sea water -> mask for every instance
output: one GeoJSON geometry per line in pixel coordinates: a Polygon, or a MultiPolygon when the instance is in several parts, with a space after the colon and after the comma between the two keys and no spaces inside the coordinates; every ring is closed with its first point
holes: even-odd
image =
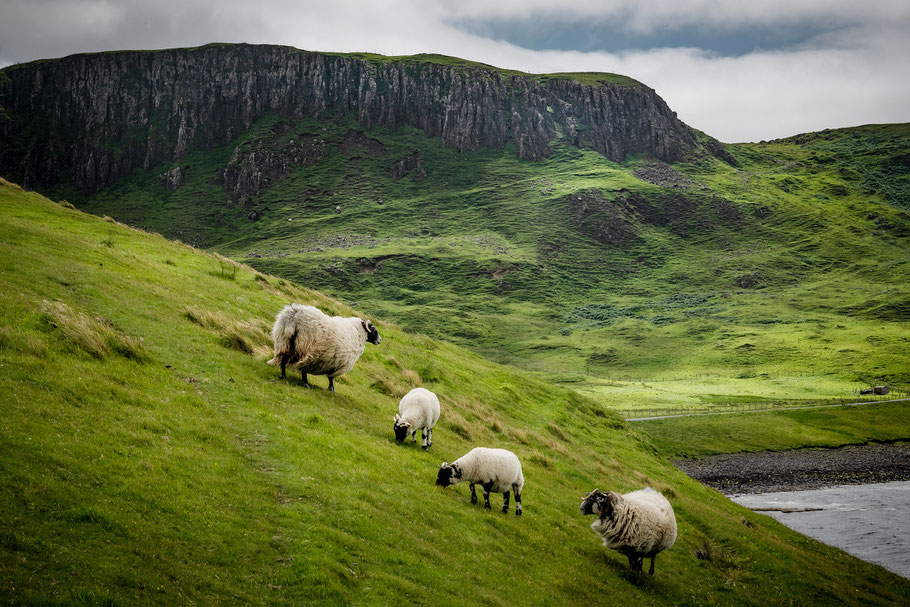
{"type": "Polygon", "coordinates": [[[825,543],[839,548],[861,559],[878,564],[899,575],[910,579],[910,480],[876,484],[850,485],[811,490],[735,495],[728,496],[734,501],[750,509],[772,509],[764,512],[794,530],[825,543]]]}

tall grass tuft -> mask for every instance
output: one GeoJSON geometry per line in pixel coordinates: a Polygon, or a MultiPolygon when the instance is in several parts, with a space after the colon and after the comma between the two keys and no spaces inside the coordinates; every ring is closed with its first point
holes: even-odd
{"type": "Polygon", "coordinates": [[[124,333],[115,328],[110,321],[74,310],[65,303],[58,301],[51,302],[45,300],[41,308],[46,323],[60,332],[66,342],[99,359],[113,353],[138,362],[144,362],[149,359],[148,353],[141,341],[137,338],[124,333]]]}
{"type": "Polygon", "coordinates": [[[219,342],[227,348],[237,350],[258,357],[269,357],[271,349],[270,328],[262,319],[253,319],[245,321],[239,321],[232,318],[222,312],[202,310],[196,307],[188,306],[185,311],[185,317],[189,320],[202,327],[212,331],[219,336],[219,342]]]}

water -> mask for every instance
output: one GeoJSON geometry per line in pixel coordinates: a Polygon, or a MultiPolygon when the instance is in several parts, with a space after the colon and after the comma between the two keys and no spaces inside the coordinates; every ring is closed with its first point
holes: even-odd
{"type": "Polygon", "coordinates": [[[778,509],[766,513],[796,531],[825,543],[839,548],[861,559],[878,564],[903,577],[910,578],[910,480],[886,483],[841,486],[822,489],[754,494],[730,495],[730,499],[750,509],[765,508],[778,509]],[[796,510],[796,512],[784,512],[779,510],[796,510]]]}

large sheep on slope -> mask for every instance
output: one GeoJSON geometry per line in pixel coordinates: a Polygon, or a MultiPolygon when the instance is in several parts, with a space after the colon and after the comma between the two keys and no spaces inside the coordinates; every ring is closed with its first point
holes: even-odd
{"type": "Polygon", "coordinates": [[[580,508],[583,514],[597,514],[597,519],[590,527],[602,537],[604,546],[618,551],[627,556],[631,571],[642,572],[643,558],[651,557],[649,574],[654,575],[654,561],[656,554],[671,547],[675,542],[677,535],[676,519],[671,505],[662,494],[650,488],[646,488],[622,495],[615,492],[604,493],[596,489],[585,496],[580,508]]]}
{"type": "Polygon", "coordinates": [[[516,515],[522,515],[521,493],[524,483],[524,479],[520,462],[515,454],[507,450],[478,447],[450,464],[444,462],[439,470],[435,485],[445,487],[465,481],[470,483],[471,495],[471,503],[476,504],[478,500],[476,495],[475,484],[481,484],[484,492],[485,508],[490,509],[489,496],[491,491],[503,492],[503,514],[509,511],[509,490],[514,492],[516,503],[516,515]]]}
{"type": "Polygon", "coordinates": [[[403,442],[410,434],[416,444],[416,432],[422,429],[422,446],[425,451],[432,445],[432,431],[440,415],[440,406],[438,398],[434,393],[422,387],[411,389],[399,402],[399,413],[395,415],[393,428],[398,442],[403,442]]]}
{"type": "Polygon", "coordinates": [[[278,314],[271,332],[274,343],[274,357],[267,364],[281,366],[281,378],[285,378],[285,366],[290,363],[301,371],[303,384],[308,388],[307,374],[327,375],[329,379],[329,390],[334,391],[334,378],[350,370],[362,354],[366,343],[379,344],[381,339],[377,331],[369,320],[353,317],[328,316],[314,307],[294,303],[286,305],[278,314]]]}

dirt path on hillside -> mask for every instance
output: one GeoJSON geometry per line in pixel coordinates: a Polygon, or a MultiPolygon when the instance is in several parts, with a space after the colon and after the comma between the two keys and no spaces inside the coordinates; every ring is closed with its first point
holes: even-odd
{"type": "Polygon", "coordinates": [[[803,449],[784,451],[716,455],[697,460],[681,460],[672,462],[690,476],[727,494],[759,493],[813,489],[841,485],[874,483],[910,480],[910,441],[890,444],[877,444],[821,449],[803,449]]]}

